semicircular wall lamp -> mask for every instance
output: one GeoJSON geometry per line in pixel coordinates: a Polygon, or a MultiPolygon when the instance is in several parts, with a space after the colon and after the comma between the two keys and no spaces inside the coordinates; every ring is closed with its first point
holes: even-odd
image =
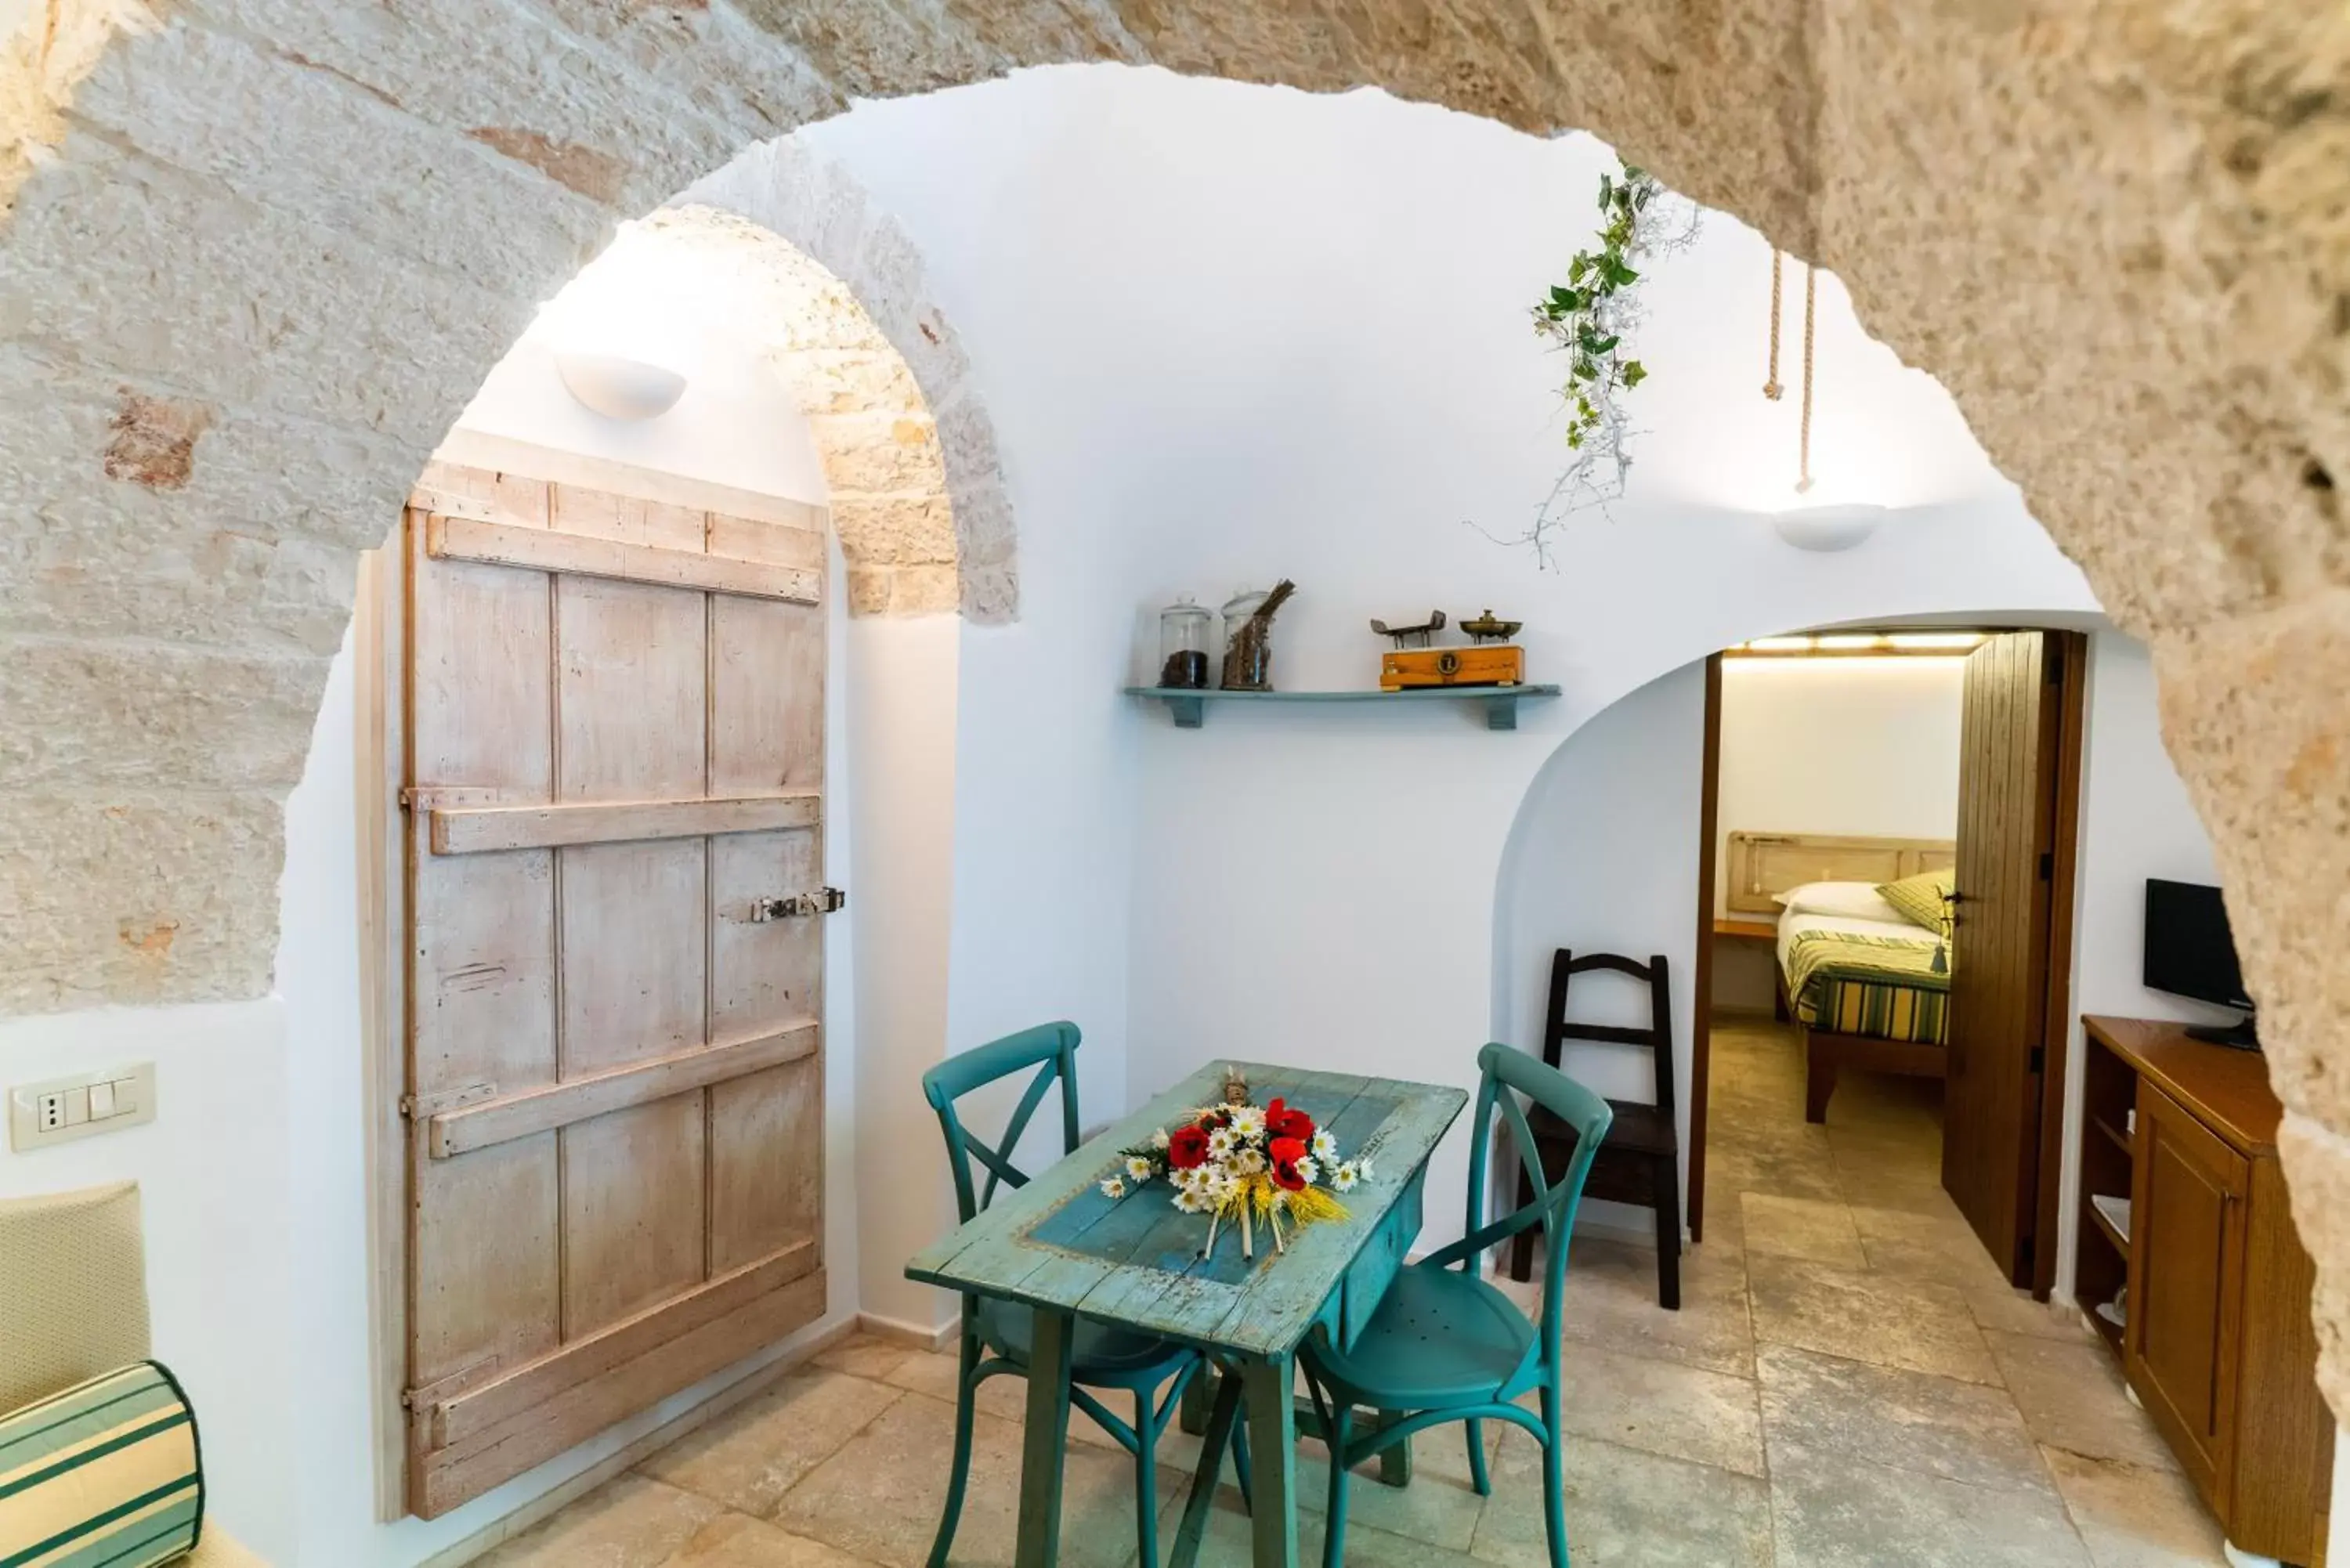
{"type": "Polygon", "coordinates": [[[557,373],[573,398],[594,412],[620,421],[645,421],[663,415],[680,400],[688,382],[683,374],[651,362],[612,354],[559,348],[553,354],[557,373]]]}

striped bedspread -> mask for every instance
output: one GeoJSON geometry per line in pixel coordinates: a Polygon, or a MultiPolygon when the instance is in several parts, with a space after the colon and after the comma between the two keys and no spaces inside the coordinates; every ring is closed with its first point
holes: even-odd
{"type": "Polygon", "coordinates": [[[1920,930],[1915,939],[1804,929],[1787,940],[1783,961],[1794,1013],[1805,1025],[1832,1033],[1938,1045],[1947,1044],[1950,977],[1945,958],[1937,968],[1941,944],[1920,930]]]}

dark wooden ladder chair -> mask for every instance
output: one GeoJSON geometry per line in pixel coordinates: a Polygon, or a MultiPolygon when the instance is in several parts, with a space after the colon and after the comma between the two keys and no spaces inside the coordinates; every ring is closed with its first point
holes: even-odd
{"type": "MultiPolygon", "coordinates": [[[[1653,1104],[1608,1100],[1615,1117],[1592,1166],[1586,1192],[1589,1197],[1652,1207],[1655,1214],[1660,1305],[1679,1311],[1681,1233],[1678,1139],[1669,966],[1665,955],[1654,955],[1646,965],[1617,954],[1590,953],[1578,958],[1567,949],[1554,951],[1542,1059],[1559,1068],[1563,1048],[1569,1040],[1645,1046],[1652,1053],[1655,1089],[1653,1104]],[[1582,1023],[1568,1020],[1569,984],[1575,975],[1596,971],[1616,971],[1647,984],[1650,993],[1649,1022],[1645,1027],[1582,1023]]],[[[1564,1173],[1573,1158],[1576,1141],[1573,1128],[1537,1110],[1529,1117],[1544,1173],[1564,1173]]],[[[1533,1234],[1525,1231],[1513,1243],[1511,1277],[1521,1282],[1531,1279],[1533,1234]]],[[[1531,1176],[1522,1170],[1518,1203],[1522,1207],[1532,1199],[1531,1176]]]]}

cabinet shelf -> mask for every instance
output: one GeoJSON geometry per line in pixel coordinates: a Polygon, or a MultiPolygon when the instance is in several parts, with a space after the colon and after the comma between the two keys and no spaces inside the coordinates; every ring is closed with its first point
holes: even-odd
{"type": "Polygon", "coordinates": [[[1482,711],[1489,730],[1515,731],[1519,702],[1555,698],[1562,693],[1557,685],[1522,684],[1514,686],[1422,688],[1401,691],[1360,690],[1314,691],[1259,691],[1126,687],[1127,695],[1166,703],[1176,728],[1201,729],[1208,704],[1219,702],[1419,704],[1438,701],[1466,703],[1482,711]]]}

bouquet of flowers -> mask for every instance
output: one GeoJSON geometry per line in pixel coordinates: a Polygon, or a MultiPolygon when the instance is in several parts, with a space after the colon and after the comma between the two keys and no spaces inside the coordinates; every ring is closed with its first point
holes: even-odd
{"type": "Polygon", "coordinates": [[[1254,1231],[1261,1224],[1278,1251],[1286,1249],[1284,1230],[1347,1215],[1336,1198],[1371,1177],[1368,1161],[1343,1158],[1335,1138],[1305,1112],[1276,1097],[1261,1109],[1252,1102],[1244,1077],[1235,1068],[1227,1073],[1223,1103],[1197,1109],[1184,1124],[1155,1133],[1149,1143],[1121,1151],[1121,1168],[1100,1182],[1102,1193],[1115,1200],[1164,1179],[1174,1191],[1173,1203],[1181,1212],[1206,1215],[1210,1221],[1202,1258],[1212,1252],[1220,1226],[1238,1228],[1244,1259],[1253,1259],[1254,1231]]]}

